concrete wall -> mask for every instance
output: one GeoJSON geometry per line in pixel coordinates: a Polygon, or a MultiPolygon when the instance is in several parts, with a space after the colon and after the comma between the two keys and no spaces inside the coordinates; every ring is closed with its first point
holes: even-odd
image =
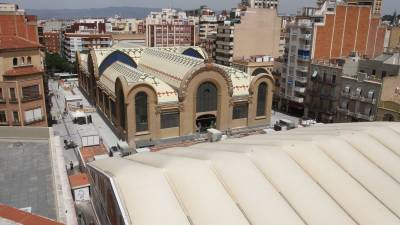
{"type": "Polygon", "coordinates": [[[248,9],[244,16],[242,16],[240,24],[235,24],[234,39],[234,48],[233,59],[245,57],[246,58],[256,55],[270,55],[274,57],[279,57],[279,46],[281,27],[281,18],[277,16],[277,13],[275,9],[248,9]]]}

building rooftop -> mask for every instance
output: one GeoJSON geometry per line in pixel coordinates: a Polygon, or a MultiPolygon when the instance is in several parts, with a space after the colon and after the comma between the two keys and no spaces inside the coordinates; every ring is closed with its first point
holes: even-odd
{"type": "Polygon", "coordinates": [[[35,43],[20,37],[12,36],[0,36],[0,48],[1,50],[14,49],[21,49],[34,48],[38,48],[41,46],[37,43],[35,43]]]}
{"type": "Polygon", "coordinates": [[[63,224],[52,220],[39,216],[22,211],[15,208],[0,204],[0,224],[7,225],[61,225],[63,224]]]}
{"type": "Polygon", "coordinates": [[[73,175],[69,176],[69,180],[71,188],[72,189],[76,189],[78,188],[90,186],[89,180],[87,174],[85,173],[80,173],[73,175]]]}
{"type": "Polygon", "coordinates": [[[50,155],[50,148],[48,134],[49,130],[45,128],[42,130],[35,130],[36,133],[41,134],[42,137],[35,137],[29,136],[29,130],[34,131],[31,129],[16,129],[6,128],[0,130],[0,187],[0,202],[18,208],[31,208],[32,213],[44,216],[53,219],[57,219],[56,190],[55,191],[52,163],[50,155]]]}
{"type": "Polygon", "coordinates": [[[249,136],[241,139],[230,139],[217,143],[207,143],[181,148],[174,148],[154,153],[142,153],[123,158],[116,158],[91,162],[89,166],[106,173],[118,188],[116,194],[126,212],[126,220],[137,225],[182,225],[197,224],[266,225],[270,224],[351,225],[359,224],[368,225],[378,224],[393,225],[400,224],[400,127],[400,123],[354,123],[323,125],[264,135],[249,136]]]}
{"type": "Polygon", "coordinates": [[[23,66],[15,67],[12,69],[7,71],[2,75],[5,76],[20,76],[36,74],[43,73],[43,70],[41,70],[32,65],[27,65],[29,66],[23,66]]]}
{"type": "Polygon", "coordinates": [[[93,161],[96,155],[97,156],[105,155],[107,154],[107,150],[105,146],[102,144],[98,145],[85,147],[81,147],[80,149],[80,153],[82,160],[86,163],[93,161]]]}

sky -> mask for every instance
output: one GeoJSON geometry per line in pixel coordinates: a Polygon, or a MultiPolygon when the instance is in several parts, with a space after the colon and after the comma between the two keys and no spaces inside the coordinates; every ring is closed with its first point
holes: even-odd
{"type": "MultiPolygon", "coordinates": [[[[235,7],[240,0],[82,0],[11,0],[5,1],[18,4],[22,9],[60,9],[93,8],[97,8],[113,6],[134,6],[156,8],[164,8],[169,7],[186,9],[197,8],[201,5],[207,5],[214,9],[220,10],[221,9],[229,9],[235,7]]],[[[280,13],[295,13],[297,9],[301,8],[303,6],[314,6],[315,0],[280,0],[280,13]]],[[[395,9],[400,13],[400,0],[384,0],[383,6],[384,4],[383,14],[392,14],[395,9]]]]}

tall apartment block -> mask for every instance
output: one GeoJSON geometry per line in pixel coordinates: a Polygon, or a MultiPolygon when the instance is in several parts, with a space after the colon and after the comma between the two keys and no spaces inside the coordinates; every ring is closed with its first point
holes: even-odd
{"type": "Polygon", "coordinates": [[[242,5],[252,8],[278,8],[279,0],[242,0],[242,5]]]}
{"type": "Polygon", "coordinates": [[[307,82],[310,75],[310,63],[314,60],[323,60],[336,59],[346,57],[355,52],[364,57],[373,58],[383,52],[384,48],[384,43],[385,29],[380,26],[380,18],[372,13],[372,7],[368,5],[350,5],[342,2],[338,3],[335,1],[325,1],[323,5],[319,8],[304,8],[301,14],[297,16],[295,21],[288,26],[288,33],[286,39],[286,45],[283,64],[280,91],[280,100],[277,108],[302,116],[304,112],[304,105],[307,82]]]}
{"type": "Polygon", "coordinates": [[[68,61],[72,63],[76,61],[76,53],[82,51],[87,51],[91,48],[97,49],[98,48],[104,48],[112,46],[112,34],[97,34],[75,33],[65,33],[63,36],[63,54],[67,59],[68,61]]]}
{"type": "Polygon", "coordinates": [[[372,7],[372,13],[376,15],[381,15],[381,11],[383,6],[383,0],[347,0],[346,2],[350,5],[358,5],[363,6],[367,5],[372,7]]]}
{"type": "Polygon", "coordinates": [[[215,53],[217,34],[218,21],[217,16],[216,16],[214,11],[209,8],[205,6],[201,6],[200,10],[199,23],[199,44],[207,53],[210,59],[215,57],[215,53]]]}
{"type": "Polygon", "coordinates": [[[81,19],[68,27],[62,35],[62,54],[66,57],[68,61],[72,63],[76,61],[76,52],[81,51],[86,51],[90,48],[101,48],[110,47],[112,44],[112,34],[106,34],[106,24],[104,19],[81,19]]]}
{"type": "Polygon", "coordinates": [[[48,127],[47,122],[43,65],[43,60],[41,52],[41,47],[39,43],[37,25],[37,20],[35,16],[26,15],[24,10],[20,9],[14,4],[5,4],[1,3],[0,6],[0,126],[39,126],[48,127]]]}
{"type": "Polygon", "coordinates": [[[219,24],[217,32],[216,53],[216,63],[224,65],[230,66],[237,60],[241,61],[260,56],[266,56],[274,58],[279,57],[279,45],[281,29],[281,18],[278,17],[276,9],[267,9],[247,8],[247,11],[240,12],[241,16],[239,18],[234,17],[219,24]]]}
{"type": "Polygon", "coordinates": [[[185,12],[179,12],[173,9],[162,9],[162,12],[151,12],[149,16],[146,19],[146,45],[150,47],[160,47],[183,46],[191,46],[195,45],[198,41],[196,37],[197,35],[197,28],[198,18],[192,17],[187,17],[185,12]]]}

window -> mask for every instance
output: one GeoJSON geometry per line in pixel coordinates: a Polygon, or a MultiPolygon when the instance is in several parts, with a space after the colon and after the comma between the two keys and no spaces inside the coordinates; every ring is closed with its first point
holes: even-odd
{"type": "Polygon", "coordinates": [[[39,85],[34,85],[32,86],[23,87],[22,89],[23,99],[36,99],[40,96],[39,85]]]}
{"type": "Polygon", "coordinates": [[[37,121],[41,121],[43,118],[42,109],[40,108],[35,108],[37,109],[33,109],[31,110],[25,111],[25,122],[27,123],[31,123],[37,121]]]}
{"type": "Polygon", "coordinates": [[[366,106],[364,110],[366,111],[364,113],[366,114],[364,115],[371,116],[372,112],[372,107],[370,106],[366,106]]]}
{"type": "Polygon", "coordinates": [[[0,123],[7,123],[6,112],[4,111],[0,111],[0,123]]]}
{"type": "Polygon", "coordinates": [[[372,75],[376,75],[376,70],[374,68],[372,71],[372,75]]]}
{"type": "Polygon", "coordinates": [[[332,84],[336,84],[336,75],[333,75],[332,78],[332,84]]]}
{"type": "Polygon", "coordinates": [[[161,113],[161,129],[171,128],[178,127],[179,127],[180,120],[180,116],[179,111],[174,111],[170,112],[165,112],[161,113]]]}
{"type": "Polygon", "coordinates": [[[235,105],[234,104],[233,111],[232,119],[240,119],[247,118],[248,116],[248,104],[246,103],[243,103],[235,105]]]}
{"type": "Polygon", "coordinates": [[[30,64],[28,65],[32,64],[32,61],[30,56],[28,56],[27,59],[27,64],[30,64]]]}
{"type": "Polygon", "coordinates": [[[217,109],[217,100],[218,102],[217,90],[216,86],[213,83],[209,82],[205,82],[199,86],[197,93],[197,112],[205,112],[216,111],[217,109]]]}
{"type": "Polygon", "coordinates": [[[350,93],[350,86],[346,86],[343,91],[343,92],[347,94],[350,93]]]}
{"type": "Polygon", "coordinates": [[[4,89],[0,88],[0,100],[3,100],[4,99],[3,94],[3,90],[4,89]]]}
{"type": "Polygon", "coordinates": [[[260,84],[258,88],[257,106],[257,111],[256,116],[265,116],[266,112],[266,106],[267,90],[267,86],[265,82],[264,82],[260,84]]]}
{"type": "Polygon", "coordinates": [[[382,71],[382,78],[385,78],[387,76],[387,72],[386,71],[382,71]]]}
{"type": "Polygon", "coordinates": [[[25,63],[25,58],[23,57],[21,57],[21,64],[24,65],[25,63]]]}
{"type": "Polygon", "coordinates": [[[140,132],[147,131],[148,129],[148,109],[147,94],[143,92],[139,92],[135,97],[135,101],[136,121],[136,132],[140,132]]]}
{"type": "Polygon", "coordinates": [[[18,111],[13,111],[13,121],[17,123],[20,121],[19,116],[19,115],[18,111]]]}
{"type": "Polygon", "coordinates": [[[15,88],[11,88],[9,89],[10,91],[10,99],[14,101],[16,100],[15,88]]]}
{"type": "Polygon", "coordinates": [[[375,94],[375,91],[374,90],[370,90],[368,93],[368,99],[373,99],[375,94]]]}
{"type": "Polygon", "coordinates": [[[342,109],[348,109],[348,101],[342,101],[341,106],[342,109]]]}
{"type": "Polygon", "coordinates": [[[13,66],[18,66],[18,59],[17,58],[13,58],[13,66]]]}
{"type": "Polygon", "coordinates": [[[361,96],[362,92],[362,88],[360,87],[359,86],[356,90],[356,96],[359,96],[357,97],[361,96]]]}

